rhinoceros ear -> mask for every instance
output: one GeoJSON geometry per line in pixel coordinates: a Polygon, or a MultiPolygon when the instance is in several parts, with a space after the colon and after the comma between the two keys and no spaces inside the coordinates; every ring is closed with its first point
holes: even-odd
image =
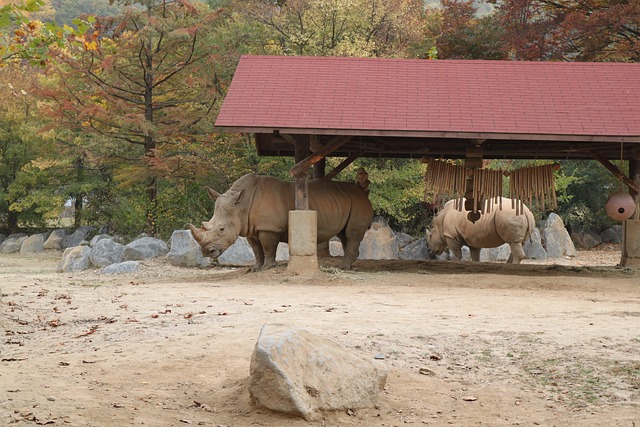
{"type": "Polygon", "coordinates": [[[238,205],[241,200],[245,191],[244,189],[240,191],[238,191],[234,194],[230,196],[229,203],[230,201],[230,205],[238,205]]]}
{"type": "Polygon", "coordinates": [[[211,188],[207,186],[205,188],[210,198],[214,200],[215,201],[221,194],[211,188]]]}
{"type": "Polygon", "coordinates": [[[201,241],[203,236],[203,232],[199,229],[194,226],[195,225],[189,224],[189,228],[194,238],[197,242],[200,242],[201,241]]]}

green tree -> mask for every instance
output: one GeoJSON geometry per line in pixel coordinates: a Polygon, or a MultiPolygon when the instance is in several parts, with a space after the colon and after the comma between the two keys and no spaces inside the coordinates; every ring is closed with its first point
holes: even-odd
{"type": "Polygon", "coordinates": [[[269,36],[259,50],[272,54],[326,56],[336,55],[351,56],[406,57],[413,47],[424,39],[424,29],[425,7],[422,0],[336,0],[324,1],[290,0],[282,3],[263,0],[251,0],[237,3],[238,11],[267,28],[269,36]]]}
{"type": "Polygon", "coordinates": [[[71,49],[57,51],[59,64],[49,72],[59,74],[60,86],[48,88],[43,94],[49,101],[48,115],[60,126],[81,134],[92,133],[102,144],[101,150],[116,167],[113,174],[122,186],[133,186],[144,181],[146,198],[146,231],[153,234],[158,232],[158,199],[159,181],[173,175],[193,173],[195,168],[202,163],[201,147],[211,138],[213,115],[222,91],[217,75],[218,58],[207,41],[219,22],[219,14],[211,12],[204,4],[159,0],[142,2],[144,8],[129,8],[123,16],[95,21],[95,38],[71,49]],[[102,34],[113,34],[113,38],[103,38],[102,34]]]}
{"type": "Polygon", "coordinates": [[[32,85],[37,73],[28,67],[19,67],[8,66],[0,68],[0,97],[4,100],[0,107],[0,208],[6,228],[14,232],[20,225],[44,226],[47,220],[55,217],[63,207],[64,197],[57,191],[56,178],[52,172],[57,160],[53,157],[54,149],[51,139],[38,133],[42,123],[38,120],[36,107],[37,102],[32,93],[32,85]]]}
{"type": "Polygon", "coordinates": [[[442,0],[442,9],[434,12],[435,20],[430,21],[436,24],[429,26],[428,34],[436,40],[435,44],[440,59],[479,59],[500,60],[506,58],[503,31],[497,16],[493,13],[479,16],[476,3],[472,0],[442,0]]]}

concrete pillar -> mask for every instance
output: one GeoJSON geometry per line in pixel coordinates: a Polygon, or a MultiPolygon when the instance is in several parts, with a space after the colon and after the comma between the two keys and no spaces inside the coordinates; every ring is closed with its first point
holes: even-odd
{"type": "Polygon", "coordinates": [[[317,212],[310,210],[291,210],[289,214],[288,244],[289,248],[289,254],[288,271],[300,273],[309,272],[314,272],[318,270],[317,251],[317,212]]]}
{"type": "Polygon", "coordinates": [[[621,265],[626,266],[640,266],[640,220],[627,220],[623,222],[622,243],[621,247],[622,251],[621,265]]]}

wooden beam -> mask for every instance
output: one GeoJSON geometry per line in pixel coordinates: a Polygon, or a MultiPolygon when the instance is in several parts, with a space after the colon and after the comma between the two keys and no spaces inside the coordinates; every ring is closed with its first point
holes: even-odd
{"type": "MultiPolygon", "coordinates": [[[[640,159],[632,157],[629,161],[629,173],[630,177],[637,186],[640,187],[640,159]]],[[[631,219],[640,219],[640,192],[632,189],[630,193],[634,200],[636,205],[635,211],[631,219]]]]}
{"type": "Polygon", "coordinates": [[[325,157],[349,141],[353,137],[345,135],[342,135],[335,138],[327,144],[317,151],[313,153],[304,159],[299,161],[296,159],[296,164],[290,171],[291,176],[295,177],[307,170],[321,159],[325,157]]]}
{"type": "MultiPolygon", "coordinates": [[[[308,167],[297,169],[296,174],[292,174],[295,180],[295,200],[294,202],[296,210],[309,210],[308,193],[308,171],[309,167],[308,167]]],[[[309,154],[309,137],[305,135],[306,136],[299,136],[295,138],[295,159],[297,164],[300,164],[309,154]]]]}
{"type": "Polygon", "coordinates": [[[352,153],[344,160],[323,178],[329,180],[336,176],[338,174],[343,170],[349,165],[354,162],[358,157],[359,159],[359,154],[355,153],[352,153]]]}
{"type": "Polygon", "coordinates": [[[629,188],[637,193],[640,193],[640,187],[638,184],[628,177],[616,166],[597,152],[592,152],[591,155],[598,161],[607,169],[617,177],[623,181],[629,188]]]}

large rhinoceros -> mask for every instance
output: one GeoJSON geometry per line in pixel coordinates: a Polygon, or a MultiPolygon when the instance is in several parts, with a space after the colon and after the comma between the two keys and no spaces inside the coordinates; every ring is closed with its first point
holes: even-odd
{"type": "MultiPolygon", "coordinates": [[[[204,255],[215,259],[241,236],[246,237],[253,250],[256,260],[255,269],[268,268],[274,265],[278,243],[288,241],[288,212],[294,209],[294,183],[280,180],[272,177],[249,174],[239,178],[224,195],[208,188],[210,196],[216,200],[214,214],[208,222],[202,222],[203,229],[189,225],[192,234],[201,247],[204,255]]],[[[373,214],[372,206],[366,194],[354,183],[341,182],[319,179],[309,181],[308,191],[309,209],[317,211],[317,243],[327,242],[334,236],[338,236],[342,243],[344,252],[341,268],[350,269],[358,255],[359,247],[364,235],[371,223],[373,214]]]]}
{"type": "Polygon", "coordinates": [[[522,245],[531,234],[535,226],[535,220],[529,209],[523,204],[523,211],[516,215],[516,211],[512,206],[512,199],[502,198],[502,209],[500,209],[499,202],[494,199],[490,211],[481,215],[479,220],[472,222],[467,218],[468,212],[464,210],[460,211],[455,207],[455,200],[450,200],[434,218],[432,230],[428,234],[427,239],[430,255],[433,256],[441,253],[448,248],[456,259],[461,259],[461,249],[464,244],[469,247],[472,261],[479,261],[481,248],[493,248],[508,242],[511,249],[511,254],[507,262],[518,264],[526,257],[522,245]]]}

